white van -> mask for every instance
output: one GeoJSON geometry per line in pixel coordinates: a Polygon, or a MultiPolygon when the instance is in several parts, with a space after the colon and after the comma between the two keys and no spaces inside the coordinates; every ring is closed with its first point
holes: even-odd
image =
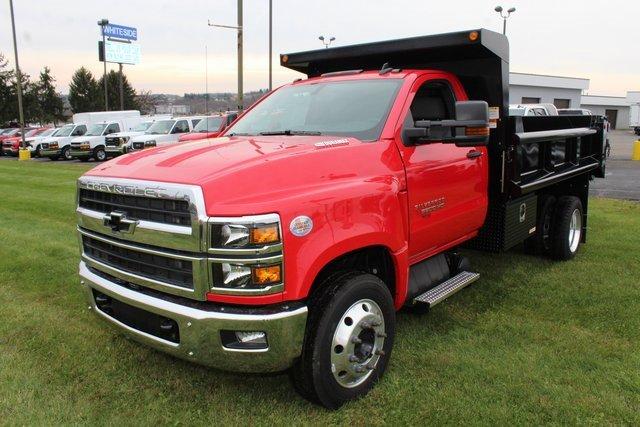
{"type": "Polygon", "coordinates": [[[70,144],[71,140],[86,133],[87,129],[87,125],[82,123],[71,123],[63,126],[56,131],[55,134],[40,141],[40,157],[47,157],[52,160],[57,160],[61,158],[65,160],[71,160],[72,158],[70,154],[70,144]]]}
{"type": "Polygon", "coordinates": [[[91,113],[81,113],[74,115],[74,120],[78,115],[80,120],[85,120],[89,123],[87,131],[82,137],[74,138],[71,142],[71,147],[70,154],[72,158],[77,158],[83,161],[87,161],[92,158],[98,161],[103,161],[107,159],[105,140],[106,136],[122,132],[127,132],[131,131],[141,124],[141,120],[139,111],[115,111],[113,112],[91,113]]]}
{"type": "Polygon", "coordinates": [[[133,151],[138,150],[177,143],[180,136],[186,133],[191,132],[197,123],[205,117],[196,116],[198,117],[176,117],[169,119],[158,120],[152,124],[144,134],[131,138],[131,147],[133,151]]]}

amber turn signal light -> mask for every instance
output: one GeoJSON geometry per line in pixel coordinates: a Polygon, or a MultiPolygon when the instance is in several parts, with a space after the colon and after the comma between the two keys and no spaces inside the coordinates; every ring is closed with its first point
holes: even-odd
{"type": "Polygon", "coordinates": [[[253,244],[264,244],[275,243],[280,240],[278,224],[271,224],[264,226],[260,226],[251,229],[250,234],[250,242],[253,244]]]}
{"type": "Polygon", "coordinates": [[[488,127],[466,127],[465,130],[465,135],[468,136],[489,136],[490,134],[490,128],[488,127]]]}
{"type": "Polygon", "coordinates": [[[282,276],[281,265],[272,265],[274,266],[256,267],[252,268],[253,283],[256,285],[266,285],[274,283],[280,283],[282,276]]]}
{"type": "Polygon", "coordinates": [[[473,31],[469,33],[469,39],[470,41],[474,41],[478,40],[479,36],[479,33],[477,31],[473,31]]]}

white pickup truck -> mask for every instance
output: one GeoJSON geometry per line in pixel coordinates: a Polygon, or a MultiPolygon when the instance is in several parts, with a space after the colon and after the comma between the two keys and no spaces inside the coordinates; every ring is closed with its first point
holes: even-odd
{"type": "Polygon", "coordinates": [[[114,157],[128,152],[132,150],[131,138],[144,134],[155,121],[163,119],[170,119],[171,115],[155,115],[151,116],[145,116],[141,117],[142,122],[131,131],[120,132],[110,135],[105,138],[105,147],[108,157],[114,157]]]}
{"type": "Polygon", "coordinates": [[[57,160],[61,158],[65,160],[71,160],[70,149],[71,140],[86,133],[87,129],[87,125],[83,123],[71,123],[73,124],[64,125],[53,135],[40,141],[40,157],[47,157],[52,160],[57,160]]]}
{"type": "Polygon", "coordinates": [[[197,123],[205,117],[179,117],[170,119],[158,120],[151,125],[144,134],[131,138],[131,145],[132,150],[138,150],[177,143],[181,135],[192,131],[197,123]]]}
{"type": "Polygon", "coordinates": [[[82,137],[77,138],[71,141],[71,156],[82,161],[87,161],[92,158],[98,161],[103,161],[107,159],[106,144],[106,137],[118,133],[131,131],[140,125],[141,119],[139,111],[116,111],[112,112],[104,112],[88,113],[91,124],[86,134],[82,137]]]}

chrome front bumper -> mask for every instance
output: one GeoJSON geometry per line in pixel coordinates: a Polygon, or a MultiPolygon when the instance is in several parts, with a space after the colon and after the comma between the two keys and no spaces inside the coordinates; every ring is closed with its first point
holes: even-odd
{"type": "Polygon", "coordinates": [[[109,155],[117,155],[126,154],[126,153],[131,150],[129,149],[124,145],[119,145],[121,146],[106,146],[105,148],[105,152],[109,155]]]}
{"type": "Polygon", "coordinates": [[[140,342],[156,349],[193,362],[225,370],[243,372],[275,372],[287,369],[301,353],[306,324],[307,314],[306,306],[272,312],[227,312],[223,306],[214,311],[190,307],[134,290],[110,281],[90,271],[85,262],[81,260],[80,267],[81,284],[84,289],[91,309],[121,332],[140,342]],[[179,343],[172,342],[130,327],[105,313],[98,308],[95,301],[93,290],[129,305],[173,320],[178,324],[180,337],[179,343]],[[234,331],[259,331],[266,332],[268,345],[267,349],[249,350],[230,349],[224,346],[220,334],[221,330],[234,331]]]}
{"type": "Polygon", "coordinates": [[[41,149],[40,153],[41,157],[50,157],[57,156],[61,155],[61,150],[59,149],[41,149]]]}
{"type": "Polygon", "coordinates": [[[82,150],[70,148],[70,155],[71,157],[80,158],[89,157],[93,156],[93,149],[87,150],[82,150]]]}

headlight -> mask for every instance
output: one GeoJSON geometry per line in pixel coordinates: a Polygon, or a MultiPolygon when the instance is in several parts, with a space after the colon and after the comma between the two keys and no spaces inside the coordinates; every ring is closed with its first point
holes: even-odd
{"type": "Polygon", "coordinates": [[[284,270],[283,266],[281,225],[279,215],[275,214],[266,214],[253,216],[234,218],[212,218],[209,223],[210,229],[210,246],[209,253],[216,253],[216,260],[212,264],[212,293],[246,294],[249,292],[270,293],[282,291],[284,270]]]}
{"type": "Polygon", "coordinates": [[[234,289],[257,289],[280,283],[282,282],[282,266],[280,263],[273,265],[247,265],[228,263],[223,263],[214,268],[214,287],[218,287],[234,289]]]}
{"type": "Polygon", "coordinates": [[[85,151],[91,150],[90,149],[90,143],[88,142],[84,142],[80,144],[80,150],[85,151]]]}
{"type": "Polygon", "coordinates": [[[280,243],[280,226],[276,221],[271,223],[250,223],[238,224],[234,223],[224,224],[212,224],[212,247],[217,248],[244,248],[259,247],[267,245],[280,243]]]}

